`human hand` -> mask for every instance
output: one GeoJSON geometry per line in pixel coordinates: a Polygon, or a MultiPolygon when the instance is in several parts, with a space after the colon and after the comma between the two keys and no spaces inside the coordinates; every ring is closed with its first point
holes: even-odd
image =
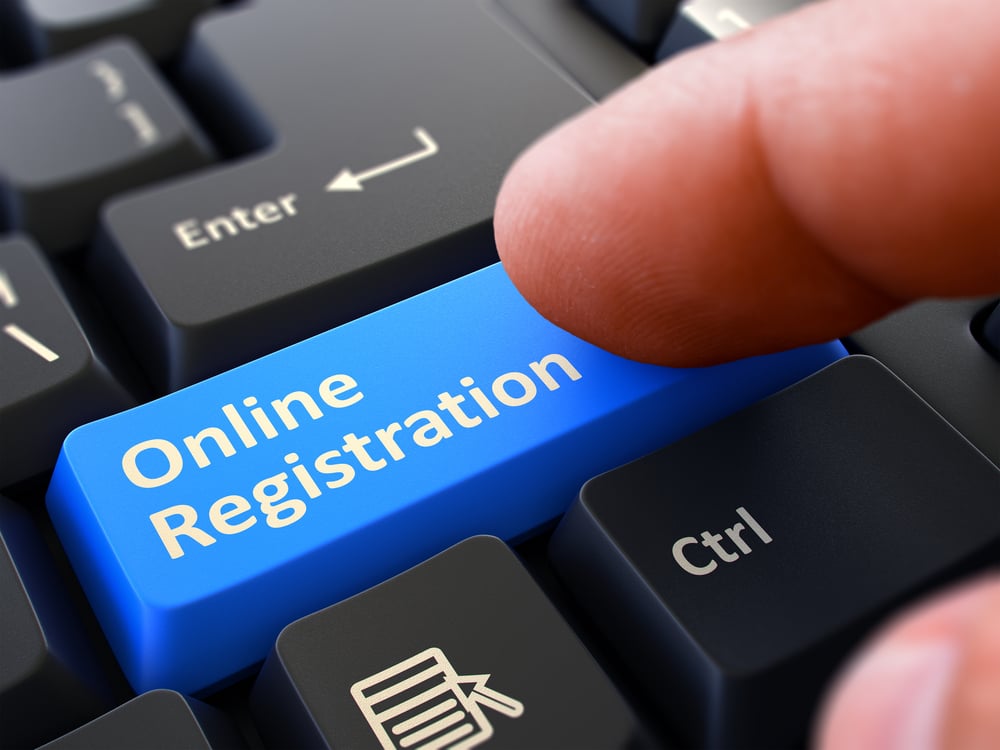
{"type": "MultiPolygon", "coordinates": [[[[498,249],[512,279],[539,311],[580,336],[626,356],[676,366],[708,364],[845,335],[907,301],[927,296],[971,296],[1000,292],[1000,5],[993,0],[829,0],[735,38],[680,56],[556,131],[524,155],[510,172],[499,197],[495,220],[498,249]]],[[[909,614],[866,650],[840,683],[819,724],[817,739],[824,748],[993,747],[1000,742],[1000,581],[985,580],[909,614]]]]}

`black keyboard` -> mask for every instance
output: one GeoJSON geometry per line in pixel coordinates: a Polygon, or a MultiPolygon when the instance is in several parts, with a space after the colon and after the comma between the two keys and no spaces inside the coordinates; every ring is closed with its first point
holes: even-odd
{"type": "Polygon", "coordinates": [[[0,0],[0,746],[68,748],[568,748],[791,747],[805,745],[823,688],[851,650],[886,617],[922,594],[1000,561],[1000,307],[996,298],[917,303],[843,340],[705,369],[673,370],[623,361],[556,329],[523,302],[497,263],[490,218],[501,179],[516,155],[547,130],[673,54],[747,30],[805,2],[790,0],[317,0],[214,3],[210,0],[0,0]]]}

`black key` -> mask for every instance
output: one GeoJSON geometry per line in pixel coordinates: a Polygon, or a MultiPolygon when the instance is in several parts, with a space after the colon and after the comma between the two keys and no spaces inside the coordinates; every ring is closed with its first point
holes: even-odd
{"type": "Polygon", "coordinates": [[[0,417],[0,488],[51,468],[54,464],[64,437],[72,429],[82,424],[136,405],[134,397],[115,377],[107,361],[92,345],[43,257],[26,239],[12,238],[0,242],[0,417]]]}
{"type": "Polygon", "coordinates": [[[342,747],[347,748],[472,747],[488,740],[492,748],[636,748],[642,743],[631,713],[590,656],[507,547],[493,537],[475,537],[376,587],[291,624],[282,632],[255,685],[250,705],[268,747],[342,747]]]}
{"type": "Polygon", "coordinates": [[[976,337],[974,322],[977,316],[991,301],[992,300],[928,301],[911,305],[852,335],[846,342],[850,349],[875,357],[901,378],[992,461],[1000,467],[1000,359],[993,357],[976,337]]]}
{"type": "Polygon", "coordinates": [[[24,36],[23,19],[19,5],[11,0],[0,0],[0,69],[18,64],[24,64],[30,57],[29,40],[24,36]]]}
{"type": "Polygon", "coordinates": [[[587,104],[587,100],[474,3],[463,0],[351,1],[296,3],[293,14],[285,3],[265,3],[218,15],[199,26],[187,67],[231,83],[203,98],[222,100],[226,111],[262,134],[270,132],[278,144],[258,158],[116,203],[106,214],[107,240],[93,261],[103,279],[132,289],[118,311],[152,378],[173,390],[488,264],[496,257],[491,225],[494,198],[505,170],[524,147],[550,126],[587,104]]]}
{"type": "Polygon", "coordinates": [[[40,536],[27,513],[8,499],[0,496],[0,664],[0,747],[9,749],[35,746],[61,734],[98,715],[113,705],[114,692],[84,632],[40,536]]]}
{"type": "Polygon", "coordinates": [[[997,559],[1000,552],[1000,471],[881,365],[867,357],[849,357],[782,392],[663,450],[589,481],[553,536],[551,554],[558,571],[656,699],[661,711],[694,744],[715,747],[777,747],[798,743],[805,735],[817,696],[836,665],[880,617],[929,587],[997,559]]]}
{"type": "Polygon", "coordinates": [[[0,206],[7,205],[7,226],[31,234],[46,251],[56,253],[74,248],[88,241],[95,228],[99,206],[110,196],[127,189],[202,166],[209,162],[209,147],[148,64],[130,44],[116,41],[0,80],[0,206]]]}
{"type": "Polygon", "coordinates": [[[626,40],[632,47],[645,56],[652,56],[676,10],[680,0],[581,0],[584,4],[626,40]]]}
{"type": "Polygon", "coordinates": [[[510,20],[511,28],[525,36],[525,43],[540,48],[540,54],[552,59],[555,65],[566,70],[570,78],[594,99],[602,99],[648,69],[648,63],[636,55],[574,0],[497,0],[497,4],[510,20]]]}
{"type": "Polygon", "coordinates": [[[983,313],[986,317],[982,325],[982,341],[984,346],[996,357],[1000,360],[1000,304],[993,306],[992,313],[987,310],[983,313]]]}
{"type": "Polygon", "coordinates": [[[175,750],[235,750],[247,747],[236,728],[225,714],[202,702],[169,690],[155,690],[138,696],[119,707],[81,727],[43,746],[44,750],[175,750]]]}
{"type": "Polygon", "coordinates": [[[681,7],[656,53],[656,60],[662,60],[695,45],[729,37],[778,16],[792,11],[815,0],[687,0],[681,7]]]}
{"type": "Polygon", "coordinates": [[[213,0],[71,0],[3,0],[10,5],[11,22],[28,43],[31,57],[37,59],[58,55],[113,36],[127,36],[140,45],[149,56],[164,61],[174,54],[184,42],[193,19],[213,5],[213,0]]]}

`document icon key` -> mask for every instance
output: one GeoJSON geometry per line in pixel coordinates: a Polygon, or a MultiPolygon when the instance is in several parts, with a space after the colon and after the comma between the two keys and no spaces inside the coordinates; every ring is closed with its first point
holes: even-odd
{"type": "Polygon", "coordinates": [[[380,672],[357,682],[351,687],[351,693],[384,750],[463,750],[480,745],[493,736],[493,728],[483,706],[512,718],[520,717],[524,710],[523,703],[486,686],[489,674],[460,676],[440,648],[431,647],[380,672]]]}
{"type": "Polygon", "coordinates": [[[259,675],[249,701],[256,729],[266,747],[349,748],[353,750],[618,750],[657,747],[617,690],[511,550],[496,537],[473,537],[362,593],[300,619],[283,629],[259,675]]]}

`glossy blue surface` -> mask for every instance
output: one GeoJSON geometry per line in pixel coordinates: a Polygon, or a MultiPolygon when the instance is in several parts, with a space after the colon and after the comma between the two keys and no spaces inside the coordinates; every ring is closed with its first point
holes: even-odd
{"type": "Polygon", "coordinates": [[[828,344],[706,369],[674,370],[629,362],[595,348],[549,324],[522,301],[499,264],[133,410],[78,428],[65,441],[47,497],[53,521],[128,678],[137,692],[165,686],[191,694],[224,683],[263,658],[284,624],[382,581],[473,534],[492,534],[511,541],[560,516],[586,479],[670,442],[819,369],[845,354],[840,344],[828,344]]]}

